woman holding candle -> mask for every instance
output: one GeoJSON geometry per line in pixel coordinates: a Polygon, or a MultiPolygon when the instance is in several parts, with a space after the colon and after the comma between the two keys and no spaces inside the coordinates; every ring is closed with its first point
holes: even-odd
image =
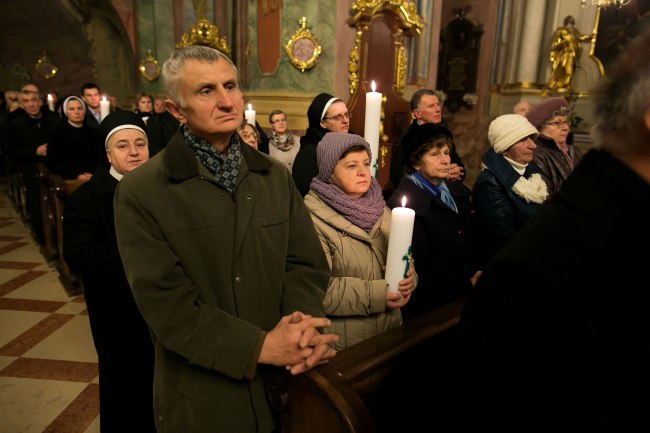
{"type": "Polygon", "coordinates": [[[402,310],[403,320],[408,320],[467,294],[478,277],[479,250],[475,235],[475,223],[471,211],[470,190],[460,182],[448,180],[451,163],[450,149],[451,145],[451,131],[438,124],[426,123],[406,133],[402,142],[403,162],[406,172],[399,185],[387,203],[390,208],[398,208],[405,196],[410,207],[415,211],[415,218],[412,242],[412,256],[419,265],[419,288],[410,301],[402,310]]]}
{"type": "Polygon", "coordinates": [[[316,148],[319,143],[327,132],[349,132],[350,114],[346,105],[342,100],[327,93],[321,93],[315,97],[308,109],[307,114],[309,126],[304,136],[300,138],[301,147],[297,154],[292,171],[293,178],[300,193],[304,196],[308,193],[312,179],[319,173],[316,148]]]}
{"type": "Polygon", "coordinates": [[[391,219],[391,213],[385,205],[380,186],[370,172],[371,151],[367,142],[361,137],[353,134],[332,132],[326,134],[317,149],[318,173],[311,183],[311,189],[305,200],[331,269],[331,276],[324,302],[325,310],[333,325],[325,332],[338,334],[340,340],[334,347],[341,350],[401,324],[402,320],[399,309],[408,303],[415,286],[414,268],[410,266],[406,278],[399,282],[398,293],[388,292],[388,284],[384,277],[391,219]]]}
{"type": "Polygon", "coordinates": [[[505,242],[540,206],[548,196],[547,188],[542,177],[542,170],[532,161],[536,146],[533,140],[537,137],[538,131],[525,117],[514,114],[507,114],[497,117],[489,126],[488,139],[492,147],[485,154],[482,159],[483,169],[476,179],[473,189],[473,198],[480,231],[488,257],[492,256],[505,242]]]}

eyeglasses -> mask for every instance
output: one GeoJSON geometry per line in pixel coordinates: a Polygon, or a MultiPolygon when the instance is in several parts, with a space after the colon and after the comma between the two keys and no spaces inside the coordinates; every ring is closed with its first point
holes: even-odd
{"type": "Polygon", "coordinates": [[[572,122],[569,120],[564,120],[566,121],[547,122],[546,125],[552,125],[559,128],[566,124],[569,128],[571,126],[572,122]]]}
{"type": "Polygon", "coordinates": [[[253,132],[244,131],[240,131],[238,132],[241,138],[247,139],[251,137],[253,137],[256,141],[258,138],[257,134],[253,132]]]}
{"type": "Polygon", "coordinates": [[[345,118],[349,120],[351,118],[351,114],[348,112],[345,113],[336,115],[337,116],[325,117],[324,116],[323,120],[333,120],[337,122],[339,122],[343,120],[343,118],[345,118]]]}

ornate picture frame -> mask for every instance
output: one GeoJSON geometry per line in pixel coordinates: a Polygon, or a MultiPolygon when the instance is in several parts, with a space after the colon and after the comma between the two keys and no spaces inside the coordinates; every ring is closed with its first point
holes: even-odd
{"type": "Polygon", "coordinates": [[[151,82],[156,80],[160,74],[161,70],[157,60],[152,56],[151,50],[147,50],[147,54],[140,64],[138,69],[142,77],[151,82]]]}
{"type": "Polygon", "coordinates": [[[285,51],[292,65],[296,68],[303,72],[314,67],[322,51],[321,47],[309,29],[306,28],[307,21],[306,17],[302,17],[299,21],[301,26],[292,36],[285,47],[285,51]]]}
{"type": "Polygon", "coordinates": [[[43,54],[38,60],[34,67],[39,74],[47,80],[51,79],[56,75],[58,71],[58,67],[53,64],[51,60],[47,56],[45,51],[43,54]]]}

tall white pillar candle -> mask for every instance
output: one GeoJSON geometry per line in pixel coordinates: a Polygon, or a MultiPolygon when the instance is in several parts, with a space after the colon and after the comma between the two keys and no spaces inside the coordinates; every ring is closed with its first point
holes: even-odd
{"type": "Polygon", "coordinates": [[[105,117],[109,115],[110,111],[110,103],[105,96],[103,96],[101,101],[100,102],[100,117],[101,121],[103,121],[105,117]]]}
{"type": "Polygon", "coordinates": [[[52,94],[48,94],[47,97],[47,101],[49,110],[51,111],[55,111],[53,96],[52,94]]]}
{"type": "Polygon", "coordinates": [[[392,211],[392,215],[387,256],[385,278],[389,285],[388,292],[398,293],[399,281],[405,278],[408,270],[415,214],[414,210],[405,207],[407,197],[403,197],[402,202],[402,207],[395,207],[392,211]]]}
{"type": "Polygon", "coordinates": [[[374,80],[371,83],[372,91],[366,93],[366,102],[365,117],[364,136],[365,140],[369,143],[372,154],[372,159],[371,164],[373,175],[377,178],[378,168],[379,138],[382,94],[375,91],[376,87],[374,80]]]}
{"type": "Polygon", "coordinates": [[[255,110],[252,109],[252,105],[248,103],[248,108],[245,112],[245,118],[249,124],[250,124],[255,127],[256,121],[256,114],[255,110]]]}

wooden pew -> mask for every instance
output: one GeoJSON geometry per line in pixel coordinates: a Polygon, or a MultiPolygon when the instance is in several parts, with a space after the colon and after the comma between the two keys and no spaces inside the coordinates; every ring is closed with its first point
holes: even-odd
{"type": "Polygon", "coordinates": [[[35,165],[36,176],[38,180],[42,220],[44,244],[40,246],[40,251],[47,261],[51,262],[57,259],[58,253],[56,233],[56,221],[54,200],[51,191],[51,174],[43,162],[35,165]]]}
{"type": "Polygon", "coordinates": [[[87,180],[63,180],[59,175],[51,175],[52,191],[55,213],[57,250],[58,254],[57,269],[59,273],[59,278],[63,285],[68,296],[73,296],[80,295],[83,291],[80,277],[72,272],[63,257],[63,211],[68,197],[82,184],[87,180]]]}
{"type": "Polygon", "coordinates": [[[285,372],[270,379],[267,383],[267,394],[273,406],[280,414],[281,432],[286,433],[336,433],[340,432],[357,433],[431,431],[453,431],[460,367],[460,343],[458,325],[465,299],[459,299],[397,328],[339,352],[333,360],[302,375],[293,376],[285,372]],[[415,393],[426,396],[416,400],[415,393]]]}

